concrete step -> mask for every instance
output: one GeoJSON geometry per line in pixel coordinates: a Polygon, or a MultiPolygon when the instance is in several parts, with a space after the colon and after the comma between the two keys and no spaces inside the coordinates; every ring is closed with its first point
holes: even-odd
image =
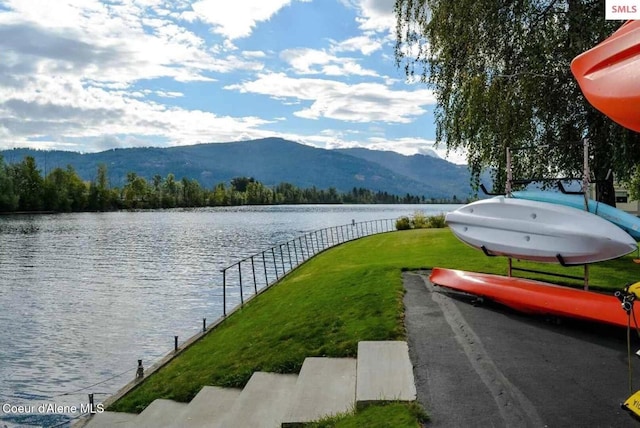
{"type": "Polygon", "coordinates": [[[413,368],[409,356],[407,343],[402,341],[363,341],[358,343],[356,405],[358,409],[374,402],[387,401],[416,401],[416,391],[413,374],[413,368]]]}
{"type": "Polygon", "coordinates": [[[352,411],[355,403],[356,375],[356,360],[343,358],[314,358],[310,357],[305,359],[298,378],[290,406],[282,422],[282,427],[294,427],[301,426],[305,423],[317,420],[325,416],[352,411]]]}
{"type": "Polygon", "coordinates": [[[133,422],[135,428],[154,428],[171,426],[178,416],[179,417],[187,407],[187,403],[181,403],[165,399],[156,399],[142,412],[138,416],[133,422]]]}
{"type": "Polygon", "coordinates": [[[224,417],[214,426],[218,428],[244,428],[248,427],[273,428],[279,427],[290,401],[298,376],[296,375],[255,372],[247,384],[224,417]]]}
{"type": "Polygon", "coordinates": [[[240,389],[205,386],[192,400],[173,423],[172,427],[177,428],[182,428],[186,427],[195,428],[201,427],[203,428],[212,426],[226,414],[242,391],[240,389]]]}
{"type": "Polygon", "coordinates": [[[116,412],[104,412],[95,414],[84,426],[86,428],[125,428],[134,427],[133,421],[139,414],[116,412]]]}

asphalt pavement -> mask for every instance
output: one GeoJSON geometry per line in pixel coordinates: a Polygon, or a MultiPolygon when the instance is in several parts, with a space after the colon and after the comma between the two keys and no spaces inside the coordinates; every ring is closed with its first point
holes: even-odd
{"type": "MultiPolygon", "coordinates": [[[[522,314],[488,301],[480,302],[471,296],[434,286],[428,281],[428,272],[416,273],[403,273],[405,289],[405,321],[418,398],[431,417],[430,427],[640,427],[640,423],[619,407],[630,395],[630,378],[633,392],[640,390],[640,358],[632,355],[632,368],[630,373],[625,329],[566,319],[548,318],[522,314]]],[[[632,344],[632,353],[640,348],[640,340],[635,335],[632,344]]]]}

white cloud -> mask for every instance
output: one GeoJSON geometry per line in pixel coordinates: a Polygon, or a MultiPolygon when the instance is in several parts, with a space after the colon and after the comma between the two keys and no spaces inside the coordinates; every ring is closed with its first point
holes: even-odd
{"type": "Polygon", "coordinates": [[[358,10],[359,16],[357,19],[360,29],[386,33],[393,33],[395,30],[396,19],[394,13],[395,0],[341,0],[346,4],[358,10]]]}
{"type": "MultiPolygon", "coordinates": [[[[54,76],[49,78],[41,77],[25,84],[20,90],[0,88],[0,125],[11,137],[12,143],[25,145],[29,140],[45,137],[62,142],[74,138],[94,138],[117,135],[133,135],[151,138],[161,137],[170,144],[192,144],[211,141],[237,140],[238,135],[264,136],[258,128],[273,121],[252,117],[240,117],[220,116],[213,113],[167,106],[142,99],[135,93],[107,90],[97,87],[84,87],[81,83],[54,76]]],[[[158,92],[161,96],[182,96],[177,92],[158,92]]],[[[28,143],[32,147],[44,146],[40,143],[28,143]]]]}
{"type": "Polygon", "coordinates": [[[160,4],[166,5],[171,3],[147,0],[143,3],[131,0],[124,0],[119,3],[104,3],[94,0],[56,0],[56,7],[50,7],[50,3],[34,0],[8,0],[6,5],[11,11],[0,13],[0,51],[7,59],[0,67],[30,68],[35,72],[43,71],[47,74],[64,75],[96,82],[118,82],[126,84],[137,81],[166,77],[182,82],[212,80],[207,72],[227,72],[240,69],[259,70],[264,66],[253,58],[249,61],[236,56],[216,57],[203,39],[169,17],[171,10],[159,9],[160,4]]]}
{"type": "Polygon", "coordinates": [[[341,76],[352,75],[378,77],[378,73],[373,70],[365,69],[360,66],[354,58],[339,58],[322,50],[306,48],[297,48],[295,49],[288,49],[281,52],[280,57],[291,66],[297,74],[323,74],[333,76],[341,76]]]}
{"type": "Polygon", "coordinates": [[[409,123],[416,117],[426,113],[424,106],[435,104],[435,99],[431,90],[421,89],[411,91],[393,90],[384,85],[376,83],[362,83],[351,85],[333,80],[304,78],[298,79],[289,77],[282,73],[260,74],[256,80],[234,85],[227,85],[225,89],[239,91],[245,93],[252,93],[300,100],[313,101],[309,107],[295,112],[296,116],[311,119],[328,118],[351,122],[366,122],[409,123]]]}
{"type": "Polygon", "coordinates": [[[260,22],[267,21],[281,9],[289,5],[292,0],[235,0],[231,1],[213,0],[200,0],[191,5],[196,16],[206,23],[213,25],[213,31],[229,39],[235,39],[249,36],[256,25],[260,22]]]}
{"type": "Polygon", "coordinates": [[[156,95],[167,98],[177,98],[184,97],[184,95],[182,92],[172,91],[156,91],[156,95]]]}
{"type": "Polygon", "coordinates": [[[262,51],[243,51],[242,54],[244,57],[253,58],[264,58],[266,57],[266,53],[262,51]]]}
{"type": "Polygon", "coordinates": [[[331,52],[351,52],[358,51],[365,55],[369,55],[378,50],[382,49],[383,45],[382,41],[374,36],[370,31],[366,34],[350,38],[340,42],[332,41],[331,52]]]}

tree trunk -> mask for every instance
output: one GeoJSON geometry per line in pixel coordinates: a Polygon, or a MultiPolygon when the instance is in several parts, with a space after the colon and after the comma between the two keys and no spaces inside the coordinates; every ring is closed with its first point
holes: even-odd
{"type": "Polygon", "coordinates": [[[598,179],[596,183],[596,200],[598,201],[614,207],[616,206],[616,200],[614,184],[613,178],[613,174],[609,174],[607,178],[598,179]]]}

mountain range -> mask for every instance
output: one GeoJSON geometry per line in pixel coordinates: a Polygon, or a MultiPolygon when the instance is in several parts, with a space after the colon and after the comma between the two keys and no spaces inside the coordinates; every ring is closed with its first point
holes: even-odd
{"type": "Polygon", "coordinates": [[[228,143],[213,143],[163,148],[125,148],[85,154],[65,151],[45,151],[22,148],[0,151],[6,163],[19,163],[27,156],[33,156],[43,175],[58,167],[65,168],[70,164],[83,180],[94,180],[99,164],[106,164],[111,185],[121,187],[126,181],[127,173],[134,172],[150,181],[154,175],[166,176],[172,172],[177,179],[187,178],[198,180],[202,186],[209,188],[220,182],[228,182],[235,177],[252,177],[268,186],[286,182],[302,188],[315,186],[320,189],[333,187],[342,192],[349,191],[355,187],[401,195],[409,194],[434,198],[465,198],[473,194],[470,184],[470,175],[466,166],[453,164],[437,157],[419,154],[408,156],[389,151],[380,151],[358,148],[329,150],[309,146],[278,138],[268,138],[257,140],[228,143]]]}

